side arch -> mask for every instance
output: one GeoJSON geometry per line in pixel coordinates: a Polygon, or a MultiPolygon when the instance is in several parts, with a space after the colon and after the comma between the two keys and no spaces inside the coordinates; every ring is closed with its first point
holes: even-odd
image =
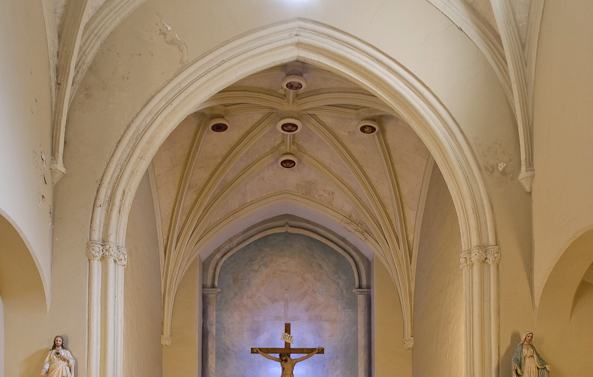
{"type": "Polygon", "coordinates": [[[583,229],[573,236],[571,241],[564,249],[559,252],[560,256],[550,272],[537,305],[537,321],[550,322],[567,323],[570,319],[572,311],[574,298],[579,285],[588,269],[593,263],[593,225],[583,229]]]}
{"type": "MultiPolygon", "coordinates": [[[[115,318],[123,314],[117,312],[120,305],[112,298],[122,277],[125,264],[125,233],[128,215],[136,189],[151,160],[164,140],[183,119],[216,93],[242,78],[270,67],[294,61],[301,61],[320,67],[347,78],[373,93],[410,125],[426,145],[443,174],[453,199],[460,224],[462,248],[462,266],[473,265],[472,273],[475,278],[467,279],[466,297],[475,296],[465,304],[473,306],[467,317],[472,339],[467,340],[468,353],[475,376],[482,376],[488,367],[483,358],[497,359],[496,353],[486,357],[486,350],[498,347],[496,321],[487,326],[482,302],[483,282],[481,277],[487,255],[497,250],[495,225],[489,198],[476,158],[459,125],[441,102],[420,80],[391,58],[364,42],[329,26],[308,20],[296,19],[253,31],[228,42],[190,64],[153,96],[126,129],[106,167],[95,199],[90,228],[89,257],[91,265],[89,277],[89,376],[98,375],[100,361],[107,368],[116,368],[118,348],[109,345],[120,344],[122,334],[116,333],[115,318]],[[101,279],[106,280],[105,305],[101,307],[101,279]],[[107,260],[107,274],[101,278],[101,258],[107,260]],[[492,345],[486,346],[485,328],[490,328],[492,345]],[[102,360],[100,349],[104,347],[107,351],[102,360]],[[99,314],[107,318],[102,327],[99,314]]],[[[490,298],[494,302],[485,307],[497,313],[497,297],[494,292],[490,298]]],[[[412,297],[410,284],[405,288],[408,301],[412,297]]]]}
{"type": "Polygon", "coordinates": [[[25,238],[21,236],[18,228],[6,217],[0,213],[0,284],[0,335],[0,353],[0,374],[9,376],[24,375],[31,375],[40,372],[36,363],[42,361],[48,349],[39,350],[39,337],[47,334],[39,334],[39,327],[31,324],[46,322],[48,317],[48,305],[44,289],[43,280],[25,238]],[[33,364],[28,361],[35,360],[33,364]],[[18,343],[18,347],[12,346],[18,343]]]}

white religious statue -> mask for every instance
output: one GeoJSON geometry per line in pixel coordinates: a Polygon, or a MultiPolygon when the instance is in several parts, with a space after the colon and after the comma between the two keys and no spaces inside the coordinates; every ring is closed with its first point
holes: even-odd
{"type": "Polygon", "coordinates": [[[543,360],[535,348],[531,343],[533,336],[533,332],[528,332],[524,334],[521,342],[517,346],[512,359],[512,369],[513,377],[548,377],[551,368],[544,359],[543,360]]]}
{"type": "Polygon", "coordinates": [[[73,357],[69,350],[65,347],[63,338],[57,335],[54,339],[54,343],[45,360],[41,375],[47,375],[50,377],[74,377],[74,366],[75,362],[73,357]]]}
{"type": "Polygon", "coordinates": [[[323,347],[319,347],[312,352],[302,357],[295,359],[290,358],[289,354],[285,353],[280,353],[278,358],[269,355],[269,354],[263,352],[258,348],[253,349],[258,353],[267,358],[274,361],[280,362],[282,369],[282,373],[281,377],[294,377],[293,372],[296,363],[305,360],[322,351],[323,347]]]}

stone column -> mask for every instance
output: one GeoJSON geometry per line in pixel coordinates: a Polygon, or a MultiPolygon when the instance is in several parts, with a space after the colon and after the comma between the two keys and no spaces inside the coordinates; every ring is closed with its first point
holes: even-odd
{"type": "Polygon", "coordinates": [[[104,243],[104,251],[103,266],[105,270],[105,276],[104,285],[102,290],[103,294],[103,313],[102,338],[101,377],[114,377],[115,373],[116,351],[115,347],[116,343],[115,333],[116,317],[116,263],[119,252],[118,247],[112,243],[104,243]]]}
{"type": "Polygon", "coordinates": [[[123,342],[124,310],[124,271],[127,264],[127,250],[122,247],[118,247],[118,257],[117,255],[115,270],[116,268],[116,298],[115,315],[116,319],[115,338],[116,343],[115,346],[116,351],[115,358],[115,373],[116,377],[123,377],[123,342]]]}
{"type": "Polygon", "coordinates": [[[499,376],[499,307],[498,279],[499,271],[498,267],[500,260],[500,248],[497,246],[487,248],[486,255],[486,260],[490,267],[490,299],[491,321],[491,372],[491,377],[495,377],[499,376]]]}
{"type": "Polygon", "coordinates": [[[357,295],[358,305],[358,377],[370,377],[371,353],[371,317],[370,313],[371,307],[371,289],[354,289],[354,291],[357,295]]]}
{"type": "Polygon", "coordinates": [[[202,362],[202,377],[215,377],[215,372],[216,356],[215,352],[216,340],[216,296],[221,290],[217,288],[202,288],[203,312],[203,328],[202,337],[203,341],[202,362]]]}
{"type": "Polygon", "coordinates": [[[468,377],[472,375],[472,364],[473,366],[472,357],[472,295],[471,272],[471,255],[470,251],[463,251],[460,260],[460,266],[463,272],[463,282],[465,314],[465,368],[464,375],[468,377]]]}
{"type": "Polygon", "coordinates": [[[89,280],[88,293],[89,297],[88,320],[88,349],[87,372],[87,377],[99,377],[100,369],[100,334],[101,302],[101,260],[103,256],[103,247],[101,242],[90,241],[87,245],[87,250],[86,254],[89,261],[89,280]]]}
{"type": "Polygon", "coordinates": [[[484,325],[483,294],[484,288],[483,279],[484,263],[486,259],[486,253],[483,247],[476,247],[471,250],[472,276],[472,330],[473,352],[473,377],[483,377],[484,367],[484,356],[483,352],[484,340],[484,325]]]}

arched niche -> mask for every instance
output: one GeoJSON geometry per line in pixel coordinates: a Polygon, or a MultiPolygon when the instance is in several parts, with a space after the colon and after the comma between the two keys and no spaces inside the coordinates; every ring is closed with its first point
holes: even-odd
{"type": "Polygon", "coordinates": [[[217,309],[217,297],[221,291],[218,283],[223,265],[238,252],[259,240],[266,239],[270,236],[286,234],[300,235],[318,242],[322,243],[341,255],[347,262],[352,271],[354,288],[351,294],[356,297],[357,324],[358,328],[355,332],[357,338],[358,376],[363,377],[368,375],[370,368],[371,320],[370,261],[357,248],[341,237],[330,230],[319,225],[298,217],[287,215],[275,217],[261,222],[232,237],[207,257],[202,264],[203,278],[202,284],[203,328],[202,339],[203,351],[202,376],[216,377],[217,309]]]}
{"type": "Polygon", "coordinates": [[[538,321],[551,322],[557,321],[565,323],[569,321],[573,307],[576,292],[586,272],[593,262],[593,228],[586,228],[573,237],[573,241],[566,247],[550,273],[543,290],[542,295],[537,308],[537,315],[538,321]]]}
{"type": "Polygon", "coordinates": [[[555,373],[562,375],[586,375],[590,373],[593,363],[586,353],[593,345],[592,337],[593,327],[591,320],[593,313],[593,285],[586,276],[593,263],[593,227],[587,227],[574,235],[571,242],[560,252],[561,256],[552,269],[544,286],[539,304],[536,309],[536,324],[535,329],[526,329],[534,332],[534,342],[544,358],[552,367],[555,373]]]}

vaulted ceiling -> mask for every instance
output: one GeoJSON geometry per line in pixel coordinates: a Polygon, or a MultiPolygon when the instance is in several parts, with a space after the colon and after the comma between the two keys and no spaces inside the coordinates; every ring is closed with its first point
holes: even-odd
{"type": "Polygon", "coordinates": [[[413,294],[417,230],[421,221],[423,203],[433,162],[428,150],[409,125],[371,93],[328,71],[296,62],[271,68],[240,80],[215,95],[204,103],[172,132],[157,152],[149,169],[153,188],[163,266],[164,307],[172,305],[176,289],[184,272],[196,257],[207,258],[209,250],[203,251],[215,237],[240,220],[259,210],[278,204],[288,214],[296,214],[288,207],[306,208],[320,225],[328,220],[339,227],[343,238],[357,238],[359,244],[366,245],[362,252],[373,253],[385,263],[399,289],[404,310],[410,317],[413,294]],[[296,76],[303,86],[300,90],[286,90],[286,78],[296,76]],[[297,132],[287,132],[280,126],[287,122],[298,126],[297,132]],[[220,122],[228,122],[228,129],[222,132],[213,131],[220,122]],[[281,166],[284,160],[294,160],[295,167],[281,166]]]}
{"type": "Polygon", "coordinates": [[[317,203],[334,211],[342,226],[378,247],[385,244],[386,233],[392,232],[400,247],[409,254],[413,244],[417,214],[425,169],[429,158],[428,150],[409,126],[373,95],[348,81],[327,71],[303,64],[298,67],[307,84],[300,92],[283,89],[281,83],[287,75],[287,66],[279,66],[245,78],[217,94],[184,120],[162,145],[153,160],[154,182],[157,190],[163,248],[168,251],[188,233],[196,240],[226,219],[241,216],[240,211],[251,204],[284,193],[291,193],[310,203],[317,203]],[[283,134],[276,125],[284,117],[298,118],[304,125],[295,134],[283,134]],[[225,132],[214,132],[209,127],[210,119],[223,116],[231,123],[225,132]],[[375,134],[366,134],[360,131],[359,121],[367,119],[376,121],[379,129],[375,134]],[[293,168],[283,168],[279,163],[280,157],[287,153],[295,156],[298,165],[293,168]]]}

